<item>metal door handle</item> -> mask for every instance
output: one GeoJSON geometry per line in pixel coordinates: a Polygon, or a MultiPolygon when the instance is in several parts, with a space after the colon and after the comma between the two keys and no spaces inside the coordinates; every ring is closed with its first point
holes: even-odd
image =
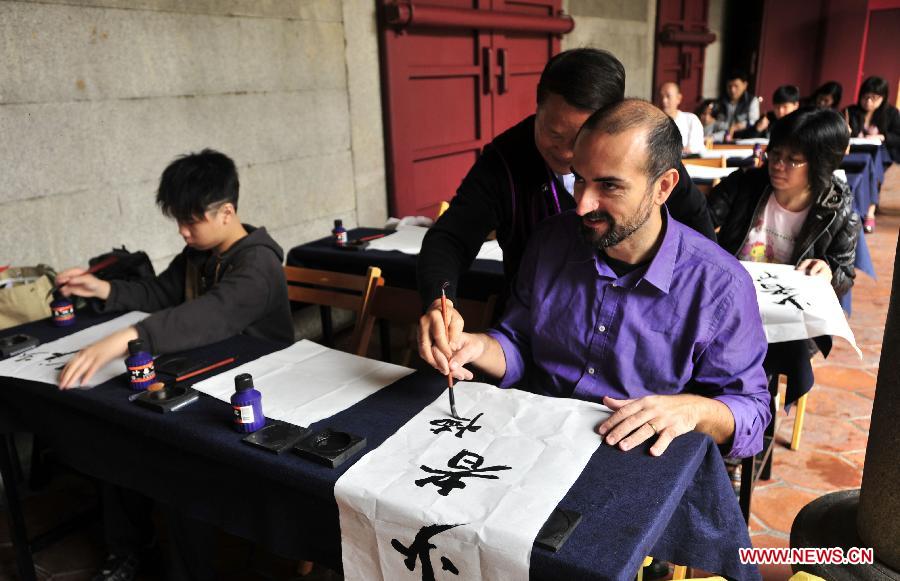
{"type": "Polygon", "coordinates": [[[502,48],[498,50],[498,64],[500,71],[498,86],[498,93],[503,94],[508,91],[508,49],[502,48]]]}
{"type": "Polygon", "coordinates": [[[482,50],[482,62],[484,81],[484,90],[485,94],[491,94],[494,90],[493,56],[493,51],[491,47],[484,47],[482,50]]]}

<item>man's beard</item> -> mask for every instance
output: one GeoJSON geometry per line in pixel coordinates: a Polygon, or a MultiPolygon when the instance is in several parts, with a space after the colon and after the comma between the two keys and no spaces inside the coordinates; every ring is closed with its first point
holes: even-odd
{"type": "Polygon", "coordinates": [[[605,233],[599,234],[592,228],[586,225],[581,220],[579,231],[582,240],[596,250],[600,250],[615,246],[628,238],[644,225],[650,218],[654,209],[652,198],[649,194],[634,214],[621,225],[617,224],[613,217],[605,211],[596,210],[587,214],[582,218],[593,221],[604,221],[608,226],[605,233]]]}

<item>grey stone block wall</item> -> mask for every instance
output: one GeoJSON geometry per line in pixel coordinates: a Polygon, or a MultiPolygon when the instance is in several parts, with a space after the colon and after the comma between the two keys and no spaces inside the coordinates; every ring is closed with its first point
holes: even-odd
{"type": "Polygon", "coordinates": [[[612,53],[623,63],[626,73],[626,96],[653,100],[653,86],[654,32],[656,17],[656,0],[564,0],[563,7],[575,20],[575,29],[563,38],[562,49],[592,47],[606,50],[612,53]]]}
{"type": "Polygon", "coordinates": [[[386,217],[385,173],[374,2],[363,0],[44,0],[0,3],[0,148],[0,264],[48,263],[58,268],[77,265],[117,244],[148,251],[159,269],[184,246],[174,224],[160,215],[153,202],[159,173],[177,155],[211,146],[230,155],[238,165],[242,184],[239,213],[245,222],[265,226],[285,249],[329,233],[334,218],[343,218],[346,224],[381,224],[386,217]]]}

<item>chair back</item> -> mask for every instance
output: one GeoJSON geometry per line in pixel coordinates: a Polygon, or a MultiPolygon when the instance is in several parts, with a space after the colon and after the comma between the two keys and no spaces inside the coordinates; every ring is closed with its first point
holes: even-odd
{"type": "Polygon", "coordinates": [[[330,271],[290,266],[284,266],[284,272],[288,287],[288,299],[294,302],[339,308],[354,311],[357,316],[351,341],[351,351],[357,354],[365,354],[368,348],[368,338],[363,338],[363,327],[368,317],[368,312],[375,289],[384,284],[379,267],[369,267],[366,275],[354,275],[330,271]]]}

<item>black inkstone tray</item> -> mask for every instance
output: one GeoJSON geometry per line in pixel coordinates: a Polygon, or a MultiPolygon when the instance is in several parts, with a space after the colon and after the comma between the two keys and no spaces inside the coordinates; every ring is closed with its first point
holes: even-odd
{"type": "Polygon", "coordinates": [[[345,432],[337,431],[327,428],[321,431],[316,432],[304,438],[294,446],[293,451],[303,458],[334,468],[340,465],[366,447],[366,439],[345,432]]]}
{"type": "Polygon", "coordinates": [[[581,521],[582,517],[580,513],[560,508],[556,508],[545,523],[539,532],[535,541],[535,544],[542,548],[555,552],[561,549],[571,534],[581,521]]]}
{"type": "Polygon", "coordinates": [[[195,401],[199,398],[199,392],[189,387],[172,385],[156,391],[144,391],[137,396],[134,401],[139,405],[163,413],[173,412],[195,401]]]}

